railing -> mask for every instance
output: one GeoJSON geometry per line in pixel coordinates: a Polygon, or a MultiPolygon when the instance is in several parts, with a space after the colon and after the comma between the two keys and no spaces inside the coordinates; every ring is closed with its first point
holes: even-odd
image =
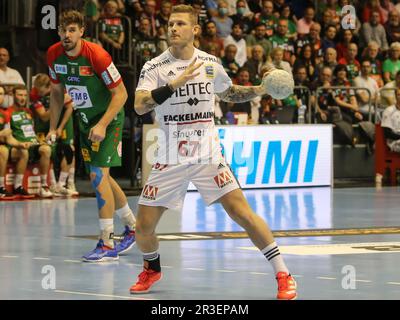
{"type": "MultiPolygon", "coordinates": [[[[321,92],[331,90],[346,90],[346,91],[350,90],[354,90],[356,94],[357,90],[363,90],[367,91],[369,97],[368,98],[369,111],[368,112],[368,120],[372,122],[372,115],[371,111],[372,107],[371,100],[372,95],[369,89],[364,87],[344,86],[332,86],[330,87],[318,87],[316,91],[316,99],[314,107],[314,114],[316,115],[318,111],[318,100],[320,93],[321,92]]],[[[316,117],[313,122],[316,123],[316,117]]]]}
{"type": "Polygon", "coordinates": [[[102,18],[97,21],[96,26],[95,39],[101,42],[105,50],[109,52],[113,59],[114,65],[120,66],[133,67],[132,56],[133,56],[132,49],[132,29],[131,18],[124,16],[119,16],[122,22],[123,28],[125,35],[125,39],[120,50],[115,48],[110,44],[100,39],[100,27],[105,18],[102,18]]]}
{"type": "Polygon", "coordinates": [[[0,26],[17,27],[28,27],[32,28],[35,24],[35,14],[36,0],[0,0],[0,26]]]}

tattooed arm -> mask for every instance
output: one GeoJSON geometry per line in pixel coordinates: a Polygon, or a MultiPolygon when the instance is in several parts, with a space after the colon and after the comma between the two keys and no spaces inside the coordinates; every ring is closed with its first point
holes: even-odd
{"type": "Polygon", "coordinates": [[[151,95],[151,91],[141,90],[135,92],[135,111],[140,115],[142,115],[151,111],[155,108],[157,104],[156,103],[153,99],[151,95]]]}
{"type": "Polygon", "coordinates": [[[247,86],[233,85],[223,92],[217,94],[223,101],[227,102],[240,103],[249,101],[255,98],[255,97],[265,95],[266,93],[263,87],[261,86],[247,86]]]}

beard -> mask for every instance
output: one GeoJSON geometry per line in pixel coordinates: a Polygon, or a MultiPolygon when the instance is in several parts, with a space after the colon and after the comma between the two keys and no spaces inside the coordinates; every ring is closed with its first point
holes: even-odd
{"type": "Polygon", "coordinates": [[[63,40],[62,45],[65,51],[71,51],[76,48],[77,44],[77,43],[70,42],[66,43],[63,40]]]}

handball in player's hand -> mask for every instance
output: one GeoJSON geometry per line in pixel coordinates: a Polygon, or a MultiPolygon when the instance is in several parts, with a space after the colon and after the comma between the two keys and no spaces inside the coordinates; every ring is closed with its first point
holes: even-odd
{"type": "Polygon", "coordinates": [[[286,98],[293,93],[294,85],[294,81],[291,74],[284,70],[279,69],[275,69],[266,73],[262,80],[261,86],[263,87],[265,92],[271,96],[272,98],[281,100],[286,98]]]}

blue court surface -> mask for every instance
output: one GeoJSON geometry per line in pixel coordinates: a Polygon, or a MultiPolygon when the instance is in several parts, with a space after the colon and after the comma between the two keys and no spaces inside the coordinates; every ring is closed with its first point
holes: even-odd
{"type": "MultiPolygon", "coordinates": [[[[207,208],[197,192],[189,192],[186,197],[183,213],[166,212],[159,225],[161,260],[164,276],[151,293],[131,296],[128,291],[142,268],[142,256],[136,247],[114,263],[90,264],[80,262],[80,256],[95,247],[98,230],[96,198],[0,202],[0,299],[136,299],[214,299],[255,300],[274,299],[276,294],[276,284],[271,267],[262,255],[243,234],[243,230],[227,217],[219,203],[207,208]]],[[[335,189],[325,188],[308,188],[261,190],[246,190],[245,194],[254,210],[266,220],[273,231],[277,232],[277,241],[288,265],[298,284],[299,299],[400,299],[400,258],[399,187],[335,189]]],[[[135,209],[139,197],[128,197],[131,207],[135,209]]],[[[115,232],[122,232],[122,226],[116,216],[115,232]]]]}

